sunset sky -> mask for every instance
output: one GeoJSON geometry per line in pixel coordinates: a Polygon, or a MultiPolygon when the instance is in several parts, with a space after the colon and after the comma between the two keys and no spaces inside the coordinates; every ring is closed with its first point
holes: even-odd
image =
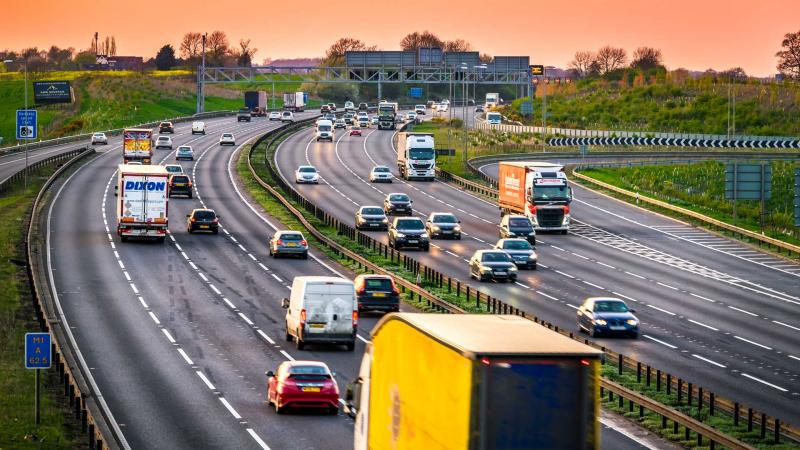
{"type": "Polygon", "coordinates": [[[384,50],[396,50],[401,37],[411,31],[429,30],[446,39],[464,38],[477,50],[494,55],[529,55],[532,62],[565,67],[576,50],[594,50],[605,44],[623,47],[630,53],[639,45],[661,48],[668,68],[719,69],[741,66],[751,75],[765,76],[775,73],[775,54],[785,33],[800,31],[800,0],[721,1],[693,0],[581,0],[555,1],[474,0],[422,2],[388,1],[311,1],[307,0],[247,2],[198,0],[122,1],[94,0],[39,0],[32,4],[15,0],[0,0],[0,8],[3,25],[0,29],[0,49],[18,49],[29,46],[49,47],[52,43],[62,47],[88,48],[93,32],[115,36],[119,55],[153,56],[159,47],[168,43],[177,48],[183,32],[224,30],[233,44],[241,38],[250,38],[258,51],[255,60],[320,56],[333,40],[346,36],[359,38],[384,50]]]}

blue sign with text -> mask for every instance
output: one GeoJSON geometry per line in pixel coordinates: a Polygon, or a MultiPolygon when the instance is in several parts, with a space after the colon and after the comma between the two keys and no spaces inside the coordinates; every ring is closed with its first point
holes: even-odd
{"type": "Polygon", "coordinates": [[[28,369],[47,369],[51,367],[51,337],[49,333],[25,333],[25,367],[28,369]]]}
{"type": "Polygon", "coordinates": [[[37,139],[38,130],[37,123],[37,110],[16,110],[16,140],[33,139],[37,139]]]}
{"type": "Polygon", "coordinates": [[[421,88],[415,87],[409,89],[409,97],[416,98],[422,98],[423,94],[423,89],[421,88]]]}

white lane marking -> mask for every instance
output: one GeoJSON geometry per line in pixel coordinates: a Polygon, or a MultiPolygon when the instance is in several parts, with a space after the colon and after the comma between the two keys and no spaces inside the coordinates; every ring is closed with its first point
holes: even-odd
{"type": "Polygon", "coordinates": [[[269,271],[269,268],[267,267],[262,263],[258,263],[258,264],[263,270],[268,271],[269,271]]]}
{"type": "Polygon", "coordinates": [[[356,333],[356,337],[360,340],[366,344],[369,344],[370,342],[370,341],[362,337],[361,335],[357,334],[356,333]]]}
{"type": "Polygon", "coordinates": [[[174,344],[176,343],[175,339],[173,337],[166,328],[162,328],[162,331],[170,342],[174,344]]]}
{"type": "Polygon", "coordinates": [[[639,275],[638,274],[627,271],[624,272],[624,273],[631,276],[642,279],[647,279],[643,276],[639,275]]]}
{"type": "Polygon", "coordinates": [[[545,297],[555,301],[560,301],[559,299],[555,297],[543,292],[539,290],[536,290],[536,294],[537,293],[545,297]]]}
{"type": "Polygon", "coordinates": [[[737,339],[751,344],[768,350],[774,350],[770,347],[751,340],[750,340],[736,335],[732,336],[737,339]]]}
{"type": "Polygon", "coordinates": [[[759,317],[759,315],[742,309],[732,306],[729,305],[728,308],[731,309],[747,314],[754,317],[759,317]]]}
{"type": "Polygon", "coordinates": [[[148,306],[144,299],[140,296],[137,297],[140,302],[145,309],[149,308],[148,307],[148,306]]]}
{"type": "Polygon", "coordinates": [[[156,315],[151,311],[148,311],[148,313],[153,321],[158,325],[160,325],[160,322],[156,315]]]}
{"type": "Polygon", "coordinates": [[[696,321],[692,319],[689,319],[688,321],[695,324],[706,328],[715,331],[719,331],[718,329],[709,325],[696,321]]]}
{"type": "Polygon", "coordinates": [[[526,289],[530,289],[530,287],[520,282],[517,281],[514,283],[526,289]]]}
{"type": "Polygon", "coordinates": [[[271,273],[271,276],[279,282],[281,282],[282,283],[283,281],[280,277],[273,273],[271,273]]]}
{"type": "Polygon", "coordinates": [[[285,356],[288,360],[293,361],[296,359],[294,358],[284,350],[280,350],[280,353],[285,356]]]}
{"type": "Polygon", "coordinates": [[[177,350],[179,353],[189,365],[194,365],[194,363],[191,359],[182,348],[178,348],[177,350]]]}
{"type": "Polygon", "coordinates": [[[198,274],[205,282],[209,282],[208,278],[201,272],[198,273],[198,274]]]}
{"type": "Polygon", "coordinates": [[[800,331],[800,328],[781,322],[773,320],[772,321],[773,323],[798,331],[800,331]]]}
{"type": "Polygon", "coordinates": [[[213,284],[209,284],[209,286],[217,295],[221,295],[222,294],[220,290],[213,284]]]}
{"type": "Polygon", "coordinates": [[[589,260],[591,259],[587,257],[574,252],[571,252],[571,254],[577,257],[581,258],[585,260],[589,260]]]}
{"type": "Polygon", "coordinates": [[[791,355],[786,355],[790,358],[800,361],[800,357],[795,356],[791,355]]]}
{"type": "Polygon", "coordinates": [[[638,300],[620,293],[616,291],[612,291],[612,293],[618,296],[634,302],[638,302],[638,300]]]}
{"type": "Polygon", "coordinates": [[[709,302],[716,303],[716,301],[711,299],[694,293],[690,293],[691,296],[704,300],[709,302]]]}
{"type": "Polygon", "coordinates": [[[260,335],[269,343],[273,345],[275,344],[275,341],[268,336],[263,330],[259,329],[258,328],[257,333],[260,335]]]}
{"type": "Polygon", "coordinates": [[[224,297],[223,296],[223,301],[232,309],[237,309],[235,305],[228,299],[224,297]]]}
{"type": "Polygon", "coordinates": [[[189,259],[188,255],[184,252],[181,252],[181,255],[185,258],[183,259],[189,260],[189,259]]]}
{"type": "Polygon", "coordinates": [[[211,391],[216,391],[216,389],[214,385],[208,379],[203,373],[203,372],[198,370],[196,373],[211,391]]]}
{"type": "Polygon", "coordinates": [[[271,450],[269,446],[264,442],[252,428],[247,428],[246,430],[250,435],[262,449],[263,450],[271,450]]]}
{"type": "Polygon", "coordinates": [[[554,245],[550,245],[550,247],[563,252],[565,252],[567,251],[562,248],[554,245]]]}
{"type": "Polygon", "coordinates": [[[599,261],[596,261],[596,263],[605,267],[616,270],[616,267],[610,265],[599,261]]]}
{"type": "Polygon", "coordinates": [[[581,280],[583,283],[601,290],[605,290],[605,288],[596,284],[589,282],[585,280],[581,280]]]}
{"type": "Polygon", "coordinates": [[[746,377],[753,380],[766,385],[783,392],[788,392],[788,390],[784,388],[766,381],[748,374],[746,373],[742,373],[742,376],[746,377]]]}
{"type": "Polygon", "coordinates": [[[243,313],[239,312],[238,315],[249,325],[254,325],[254,323],[243,313]]]}
{"type": "Polygon", "coordinates": [[[126,271],[123,272],[123,273],[127,281],[131,281],[132,280],[128,272],[126,271]]]}
{"type": "Polygon", "coordinates": [[[242,418],[242,417],[232,406],[224,397],[220,397],[219,399],[221,402],[228,410],[233,416],[237,420],[242,418]]]}
{"type": "Polygon", "coordinates": [[[657,282],[658,285],[665,287],[669,289],[679,291],[679,288],[666,284],[661,282],[657,282]]]}
{"type": "Polygon", "coordinates": [[[696,358],[716,366],[722,368],[726,368],[726,366],[722,364],[706,358],[697,354],[692,354],[692,356],[696,358]]]}
{"type": "Polygon", "coordinates": [[[578,308],[577,306],[567,303],[566,302],[566,306],[568,306],[569,307],[577,310],[578,308]]]}
{"type": "Polygon", "coordinates": [[[134,283],[129,283],[131,288],[134,292],[134,293],[138,295],[139,294],[139,290],[137,288],[134,283]]]}
{"type": "Polygon", "coordinates": [[[642,335],[642,336],[653,341],[673,349],[677,349],[677,346],[670,344],[666,342],[650,336],[645,334],[642,335]]]}
{"type": "Polygon", "coordinates": [[[646,305],[651,308],[665,313],[670,315],[675,316],[676,314],[676,313],[660,308],[651,304],[646,305]]]}
{"type": "Polygon", "coordinates": [[[571,275],[566,273],[559,270],[555,270],[555,272],[572,279],[576,278],[575,277],[571,275]]]}
{"type": "Polygon", "coordinates": [[[195,270],[199,270],[199,269],[193,262],[189,261],[189,265],[195,270]]]}
{"type": "Polygon", "coordinates": [[[257,259],[253,254],[249,253],[247,255],[254,261],[258,260],[257,259]]]}
{"type": "Polygon", "coordinates": [[[179,244],[178,243],[174,241],[174,237],[173,237],[170,235],[171,238],[173,238],[174,245],[178,250],[182,252],[183,251],[179,244]]]}
{"type": "Polygon", "coordinates": [[[247,249],[243,246],[240,244],[238,244],[238,246],[242,251],[246,253],[247,251],[247,249]]]}

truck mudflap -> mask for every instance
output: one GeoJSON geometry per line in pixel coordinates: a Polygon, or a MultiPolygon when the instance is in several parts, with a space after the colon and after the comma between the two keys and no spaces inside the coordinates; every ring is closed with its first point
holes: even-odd
{"type": "Polygon", "coordinates": [[[167,226],[138,226],[134,225],[120,224],[117,228],[117,234],[122,237],[162,238],[160,239],[166,238],[167,226]]]}

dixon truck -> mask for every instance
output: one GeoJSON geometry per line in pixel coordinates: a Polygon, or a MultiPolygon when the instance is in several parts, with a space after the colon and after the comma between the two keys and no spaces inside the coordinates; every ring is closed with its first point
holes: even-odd
{"type": "Polygon", "coordinates": [[[601,352],[519,316],[510,315],[393,313],[382,318],[373,330],[362,361],[357,379],[346,388],[345,412],[355,419],[354,446],[356,450],[376,449],[463,450],[546,449],[599,449],[599,372],[601,352]]]}
{"type": "Polygon", "coordinates": [[[295,92],[293,93],[283,93],[283,106],[285,110],[300,112],[304,111],[306,106],[305,99],[305,92],[295,92]]]}
{"type": "Polygon", "coordinates": [[[267,95],[265,91],[246,91],[244,94],[244,99],[245,105],[250,111],[252,116],[262,117],[266,116],[267,104],[267,95]]]}
{"type": "Polygon", "coordinates": [[[123,242],[131,237],[140,238],[154,238],[160,242],[164,242],[168,225],[168,181],[169,175],[165,167],[160,165],[134,165],[120,164],[117,171],[118,179],[116,188],[117,218],[117,233],[123,242]]]}
{"type": "Polygon", "coordinates": [[[396,127],[396,117],[399,105],[397,103],[387,102],[381,102],[378,106],[378,129],[394,130],[396,127]]]}
{"type": "Polygon", "coordinates": [[[153,133],[151,129],[123,129],[123,163],[136,162],[143,164],[151,164],[151,160],[153,155],[153,144],[152,139],[153,133]]]}
{"type": "Polygon", "coordinates": [[[435,161],[436,155],[434,143],[434,135],[430,133],[419,133],[401,132],[397,134],[395,144],[397,152],[397,165],[401,177],[407,180],[416,179],[420,179],[433,181],[436,175],[435,168],[436,170],[435,161]]]}
{"type": "Polygon", "coordinates": [[[568,233],[570,222],[570,204],[572,200],[572,191],[562,165],[543,162],[500,162],[498,183],[499,189],[498,201],[502,216],[509,213],[522,214],[530,218],[536,230],[549,231],[558,231],[564,234],[568,233]]]}

